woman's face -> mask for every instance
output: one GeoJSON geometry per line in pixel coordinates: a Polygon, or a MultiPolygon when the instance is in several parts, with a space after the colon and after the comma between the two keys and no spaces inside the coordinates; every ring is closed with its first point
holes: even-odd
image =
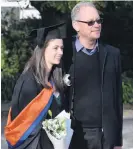
{"type": "Polygon", "coordinates": [[[50,66],[57,64],[59,64],[63,54],[63,40],[61,39],[52,39],[54,40],[50,40],[48,43],[48,45],[45,50],[44,54],[45,60],[47,65],[52,65],[50,66]]]}

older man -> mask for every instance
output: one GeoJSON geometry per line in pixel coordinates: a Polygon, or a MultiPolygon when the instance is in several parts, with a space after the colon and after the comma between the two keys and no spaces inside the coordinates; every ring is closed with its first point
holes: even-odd
{"type": "MultiPolygon", "coordinates": [[[[93,3],[87,2],[80,2],[73,8],[71,13],[72,25],[77,33],[77,35],[72,38],[72,48],[73,54],[72,63],[69,72],[71,75],[72,86],[70,88],[70,96],[69,96],[71,115],[73,119],[73,125],[74,133],[72,141],[70,147],[72,149],[121,149],[122,143],[122,115],[123,111],[122,104],[122,94],[121,73],[120,54],[119,49],[106,44],[102,44],[99,40],[101,32],[101,26],[102,20],[99,15],[98,11],[93,3]]],[[[64,56],[65,58],[65,51],[64,56]]]]}

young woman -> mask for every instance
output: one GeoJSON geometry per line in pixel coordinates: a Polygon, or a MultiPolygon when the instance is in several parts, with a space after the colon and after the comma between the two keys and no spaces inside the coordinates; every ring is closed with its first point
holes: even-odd
{"type": "Polygon", "coordinates": [[[63,95],[63,89],[62,70],[60,66],[60,62],[63,54],[63,40],[61,39],[65,37],[65,27],[64,29],[65,23],[46,28],[41,28],[32,32],[33,35],[34,33],[37,37],[37,45],[34,51],[32,56],[28,62],[22,74],[18,80],[15,86],[12,98],[12,102],[11,107],[9,112],[7,124],[5,128],[5,134],[8,145],[9,148],[22,149],[52,149],[53,147],[45,132],[42,128],[42,120],[50,118],[47,110],[52,110],[52,118],[59,114],[63,108],[63,98],[61,98],[63,95]]]}

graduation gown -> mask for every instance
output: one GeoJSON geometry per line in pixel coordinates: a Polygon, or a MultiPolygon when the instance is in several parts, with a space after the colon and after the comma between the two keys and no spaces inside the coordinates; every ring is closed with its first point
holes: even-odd
{"type": "Polygon", "coordinates": [[[9,148],[22,149],[53,149],[53,146],[44,130],[42,128],[42,121],[46,119],[49,119],[50,117],[48,113],[49,108],[52,112],[52,118],[53,118],[61,112],[62,108],[61,104],[58,103],[60,103],[57,98],[53,95],[53,89],[45,89],[40,85],[37,83],[31,71],[30,71],[23,74],[21,75],[16,84],[14,90],[13,94],[12,99],[11,107],[9,112],[7,124],[5,128],[5,134],[8,145],[9,148]],[[40,108],[41,107],[42,107],[41,112],[39,112],[40,108]]]}

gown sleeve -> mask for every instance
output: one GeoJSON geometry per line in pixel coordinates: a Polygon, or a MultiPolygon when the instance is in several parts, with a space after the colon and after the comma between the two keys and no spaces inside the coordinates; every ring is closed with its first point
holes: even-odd
{"type": "Polygon", "coordinates": [[[12,120],[27,106],[32,100],[33,99],[36,97],[39,91],[39,88],[38,90],[37,84],[33,77],[30,74],[29,76],[25,75],[26,76],[21,76],[18,80],[15,86],[12,98],[11,106],[12,108],[11,118],[12,120]]]}

